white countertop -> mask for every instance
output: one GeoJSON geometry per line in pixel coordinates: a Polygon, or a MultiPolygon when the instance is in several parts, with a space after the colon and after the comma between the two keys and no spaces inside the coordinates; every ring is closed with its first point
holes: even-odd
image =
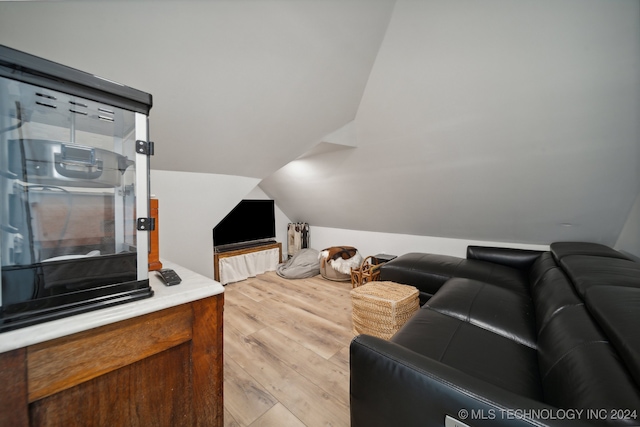
{"type": "Polygon", "coordinates": [[[182,283],[174,286],[165,286],[156,272],[149,272],[150,285],[155,293],[152,297],[115,306],[96,310],[6,332],[0,333],[0,353],[35,344],[124,320],[219,294],[224,292],[223,286],[218,282],[168,261],[162,260],[163,268],[173,268],[182,279],[182,283]]]}

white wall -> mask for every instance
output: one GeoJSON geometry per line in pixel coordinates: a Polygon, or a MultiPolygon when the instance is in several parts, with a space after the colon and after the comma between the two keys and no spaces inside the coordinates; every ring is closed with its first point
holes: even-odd
{"type": "Polygon", "coordinates": [[[161,258],[172,261],[208,277],[213,278],[213,248],[212,229],[226,214],[258,184],[259,179],[226,175],[181,172],[158,170],[151,170],[151,193],[159,199],[159,245],[161,258]]]}
{"type": "Polygon", "coordinates": [[[504,247],[539,250],[549,250],[549,245],[530,245],[524,244],[457,239],[375,232],[371,232],[311,226],[310,231],[311,247],[320,251],[328,247],[344,245],[356,247],[363,257],[384,253],[398,256],[409,252],[419,252],[432,253],[462,257],[466,257],[466,250],[468,245],[504,247]]]}

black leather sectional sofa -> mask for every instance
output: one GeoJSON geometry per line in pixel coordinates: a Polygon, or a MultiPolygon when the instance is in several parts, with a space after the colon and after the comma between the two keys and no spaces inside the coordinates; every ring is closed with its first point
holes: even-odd
{"type": "Polygon", "coordinates": [[[418,287],[423,306],[389,342],[365,334],[355,338],[350,347],[351,385],[351,427],[400,426],[477,426],[640,425],[640,264],[609,247],[591,243],[559,242],[551,245],[549,252],[469,246],[466,259],[440,255],[413,253],[403,255],[381,267],[381,278],[418,287]]]}

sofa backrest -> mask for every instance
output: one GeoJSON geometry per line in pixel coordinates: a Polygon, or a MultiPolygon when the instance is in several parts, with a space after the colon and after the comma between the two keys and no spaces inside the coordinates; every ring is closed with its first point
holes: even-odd
{"type": "Polygon", "coordinates": [[[640,263],[629,260],[605,257],[585,255],[570,255],[562,258],[560,264],[563,269],[571,280],[577,292],[583,299],[589,287],[602,285],[607,286],[627,287],[640,288],[640,263]]]}
{"type": "Polygon", "coordinates": [[[507,248],[480,246],[471,245],[467,247],[466,258],[470,260],[474,259],[493,263],[506,266],[520,270],[528,270],[532,264],[543,252],[536,250],[531,250],[507,248]]]}
{"type": "Polygon", "coordinates": [[[632,375],[638,387],[640,387],[640,289],[627,287],[593,286],[587,290],[585,300],[587,308],[609,339],[611,343],[616,349],[632,375]]]}
{"type": "Polygon", "coordinates": [[[559,267],[547,269],[544,273],[531,287],[531,293],[535,308],[536,324],[539,335],[548,324],[552,318],[568,307],[585,304],[577,295],[569,279],[559,267]]]}
{"type": "Polygon", "coordinates": [[[579,255],[598,256],[602,257],[624,259],[629,260],[630,258],[614,249],[604,245],[596,243],[584,242],[555,242],[550,245],[550,251],[558,263],[566,256],[575,255],[579,255]]]}
{"type": "Polygon", "coordinates": [[[536,284],[548,270],[554,268],[558,268],[558,265],[555,261],[553,255],[549,252],[544,252],[538,257],[532,265],[529,270],[528,277],[530,285],[533,288],[536,284]]]}
{"type": "Polygon", "coordinates": [[[535,306],[535,314],[538,333],[545,327],[552,318],[567,306],[581,305],[583,302],[575,292],[570,280],[556,262],[555,258],[551,252],[545,252],[534,262],[529,271],[529,280],[531,296],[535,306]]]}
{"type": "Polygon", "coordinates": [[[545,401],[560,408],[590,408],[594,410],[607,410],[608,418],[605,424],[620,425],[638,425],[637,412],[636,419],[618,420],[611,419],[612,410],[632,410],[640,408],[640,334],[637,327],[640,316],[640,264],[611,248],[602,245],[590,243],[560,242],[551,245],[550,255],[542,256],[530,270],[531,292],[536,306],[539,365],[545,401]]]}
{"type": "MultiPolygon", "coordinates": [[[[538,338],[538,351],[540,375],[545,402],[561,409],[582,408],[594,410],[605,410],[608,415],[614,410],[640,408],[640,391],[609,341],[592,319],[584,305],[574,305],[566,307],[550,319],[548,323],[542,330],[538,338]]],[[[606,424],[619,425],[637,425],[637,420],[610,420],[606,424]]]]}

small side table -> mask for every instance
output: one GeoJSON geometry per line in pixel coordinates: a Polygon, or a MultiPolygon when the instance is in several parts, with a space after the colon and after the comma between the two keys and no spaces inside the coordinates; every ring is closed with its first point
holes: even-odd
{"type": "Polygon", "coordinates": [[[351,290],[353,333],[358,334],[366,334],[385,339],[391,338],[413,315],[419,308],[419,291],[414,287],[387,281],[373,281],[351,290]]]}
{"type": "Polygon", "coordinates": [[[374,265],[378,265],[383,264],[397,258],[397,256],[396,255],[382,254],[378,254],[373,256],[373,263],[374,265]]]}

